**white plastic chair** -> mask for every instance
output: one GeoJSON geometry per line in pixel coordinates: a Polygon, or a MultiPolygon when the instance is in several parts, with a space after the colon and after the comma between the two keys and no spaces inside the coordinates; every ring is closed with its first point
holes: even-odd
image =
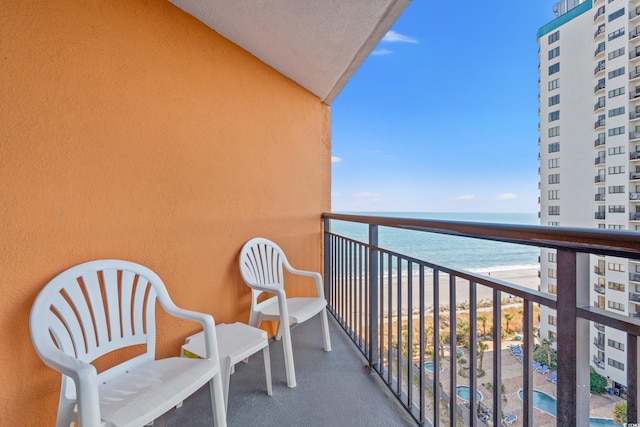
{"type": "Polygon", "coordinates": [[[252,300],[249,325],[258,327],[263,320],[270,320],[279,321],[277,339],[282,338],[283,344],[287,383],[288,387],[296,387],[296,380],[290,332],[290,324],[301,323],[321,313],[322,331],[325,351],[331,351],[331,347],[326,308],[327,303],[324,297],[322,279],[319,273],[295,269],[290,264],[281,248],[272,241],[262,238],[254,238],[245,243],[240,253],[240,268],[242,277],[245,282],[252,290],[252,300]],[[284,273],[283,266],[290,273],[309,277],[314,279],[316,288],[316,297],[307,297],[287,298],[284,286],[284,273]],[[262,291],[276,295],[263,301],[257,302],[262,291]]]}
{"type": "Polygon", "coordinates": [[[209,382],[215,425],[227,426],[214,321],[210,315],[180,309],[172,302],[161,279],[149,269],[131,262],[116,260],[98,260],[80,264],[59,274],[42,289],[32,306],[30,318],[30,333],[35,350],[44,363],[62,374],[62,382],[56,427],[68,427],[74,422],[83,427],[111,426],[142,426],[148,424],[209,382]],[[155,318],[156,299],[169,315],[201,323],[206,335],[206,359],[193,359],[177,357],[155,360],[156,337],[155,318]],[[99,373],[91,363],[107,353],[130,346],[142,346],[145,351],[130,359],[99,373]]]}

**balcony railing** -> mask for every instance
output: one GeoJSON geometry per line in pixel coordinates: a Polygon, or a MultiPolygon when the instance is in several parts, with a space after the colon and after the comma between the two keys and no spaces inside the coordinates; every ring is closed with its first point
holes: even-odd
{"type": "MultiPolygon", "coordinates": [[[[493,321],[492,348],[502,349],[502,296],[511,295],[520,302],[523,314],[522,337],[522,354],[524,366],[531,366],[533,360],[534,304],[557,310],[557,425],[589,425],[589,322],[594,322],[625,333],[628,344],[626,355],[627,419],[638,420],[638,341],[640,322],[633,318],[590,306],[589,295],[577,289],[589,278],[589,254],[640,260],[637,232],[515,225],[474,223],[324,213],[325,288],[330,310],[367,360],[370,370],[378,374],[419,425],[479,425],[477,418],[478,401],[476,394],[479,383],[477,375],[470,375],[466,381],[470,391],[467,405],[460,404],[456,394],[458,377],[454,375],[440,375],[439,368],[427,373],[423,368],[428,360],[435,366],[446,365],[451,373],[460,369],[457,359],[440,353],[442,348],[457,349],[458,316],[449,316],[447,323],[450,337],[446,343],[437,331],[426,328],[427,316],[434,326],[445,323],[440,311],[457,307],[458,293],[463,292],[469,297],[468,372],[475,373],[478,368],[478,292],[488,288],[492,294],[491,308],[493,321]],[[557,296],[476,273],[436,264],[432,261],[416,258],[415,254],[399,253],[378,244],[388,227],[408,233],[431,233],[556,249],[557,296]],[[357,239],[331,232],[334,221],[344,221],[365,226],[368,237],[357,239]],[[427,344],[433,352],[426,360],[427,344]]],[[[533,425],[533,369],[523,369],[521,374],[522,402],[521,425],[533,425]]],[[[502,351],[493,351],[491,357],[494,369],[486,381],[502,385],[502,351]]],[[[492,387],[491,410],[494,415],[503,413],[502,387],[492,387]]]]}
{"type": "Polygon", "coordinates": [[[606,104],[605,100],[600,99],[597,103],[594,104],[594,111],[596,111],[605,107],[606,105],[606,104]]]}
{"type": "Polygon", "coordinates": [[[601,24],[595,32],[594,35],[594,39],[595,39],[600,35],[604,34],[605,30],[605,25],[603,24],[601,24]]]}
{"type": "Polygon", "coordinates": [[[595,201],[605,201],[606,199],[606,194],[604,193],[596,193],[595,196],[595,201]]]}
{"type": "Polygon", "coordinates": [[[639,56],[640,56],[640,49],[636,49],[632,51],[631,51],[629,55],[630,59],[630,60],[634,59],[639,56]]]}
{"type": "Polygon", "coordinates": [[[594,284],[594,291],[601,294],[605,294],[605,287],[603,286],[597,285],[599,284],[594,284]]]}
{"type": "Polygon", "coordinates": [[[630,139],[635,139],[640,138],[640,131],[631,131],[629,134],[630,139]]]}
{"type": "Polygon", "coordinates": [[[594,273],[595,273],[599,275],[605,275],[605,271],[604,268],[596,266],[594,266],[594,273]]]}
{"type": "Polygon", "coordinates": [[[600,82],[594,86],[594,93],[599,91],[600,90],[604,89],[606,87],[606,83],[604,82],[600,82]]]}
{"type": "Polygon", "coordinates": [[[630,154],[630,160],[633,160],[640,159],[640,151],[632,151],[630,154]]]}
{"type": "Polygon", "coordinates": [[[596,175],[594,180],[596,184],[597,183],[601,183],[606,182],[606,176],[604,175],[596,175]]]}
{"type": "Polygon", "coordinates": [[[598,119],[594,124],[594,129],[596,129],[600,127],[605,126],[606,119],[598,119]]]}
{"type": "Polygon", "coordinates": [[[630,178],[631,180],[635,180],[640,179],[640,172],[631,172],[630,174],[630,178]]]}
{"type": "Polygon", "coordinates": [[[604,361],[599,359],[594,355],[592,360],[593,360],[594,365],[601,369],[604,369],[605,367],[604,361]]]}
{"type": "Polygon", "coordinates": [[[601,332],[605,332],[605,326],[601,324],[597,323],[594,323],[594,327],[599,331],[601,332]]]}
{"type": "Polygon", "coordinates": [[[630,220],[633,221],[640,221],[640,212],[632,212],[634,213],[630,213],[630,220]]]}
{"type": "Polygon", "coordinates": [[[640,282],[640,273],[632,272],[630,272],[629,275],[629,280],[636,282],[640,282]]]}
{"type": "Polygon", "coordinates": [[[630,192],[629,195],[629,200],[634,201],[640,201],[640,192],[630,192]]]}
{"type": "Polygon", "coordinates": [[[593,344],[599,349],[603,351],[604,351],[604,342],[595,338],[594,339],[593,344]]]}
{"type": "Polygon", "coordinates": [[[597,147],[605,144],[606,142],[606,138],[604,137],[598,137],[594,142],[594,146],[597,147]]]}
{"type": "Polygon", "coordinates": [[[606,157],[604,156],[599,156],[595,158],[595,165],[598,165],[606,162],[606,157]]]}
{"type": "Polygon", "coordinates": [[[629,20],[631,20],[635,18],[640,15],[640,7],[637,7],[629,11],[629,20]]]}
{"type": "Polygon", "coordinates": [[[636,302],[640,302],[640,295],[639,293],[631,292],[629,294],[629,300],[632,301],[636,302]]]}
{"type": "Polygon", "coordinates": [[[601,6],[596,12],[594,16],[594,21],[596,21],[599,17],[604,16],[605,12],[605,6],[601,6]]]}

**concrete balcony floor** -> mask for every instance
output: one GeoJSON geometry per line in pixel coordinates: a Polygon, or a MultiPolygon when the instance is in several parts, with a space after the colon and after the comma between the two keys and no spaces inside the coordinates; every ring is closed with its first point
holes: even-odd
{"type": "MultiPolygon", "coordinates": [[[[323,352],[320,320],[318,316],[292,329],[292,336],[297,384],[295,388],[287,388],[281,341],[270,340],[270,346],[273,388],[273,396],[267,396],[262,351],[251,357],[248,364],[239,363],[230,381],[227,421],[229,427],[264,426],[371,426],[417,426],[377,375],[366,370],[366,361],[333,317],[329,315],[329,325],[332,344],[332,352],[323,352]]],[[[183,426],[213,426],[208,385],[186,400],[180,409],[173,409],[154,422],[154,427],[183,426]]]]}

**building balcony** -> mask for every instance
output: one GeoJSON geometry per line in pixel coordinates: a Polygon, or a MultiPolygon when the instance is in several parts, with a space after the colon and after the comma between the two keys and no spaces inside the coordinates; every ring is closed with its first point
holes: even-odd
{"type": "Polygon", "coordinates": [[[633,60],[639,57],[640,55],[640,49],[636,49],[638,48],[634,49],[636,50],[630,51],[629,55],[629,59],[632,60],[633,60]]]}
{"type": "Polygon", "coordinates": [[[630,21],[635,20],[640,16],[640,7],[637,7],[629,11],[629,19],[630,21]]]}
{"type": "Polygon", "coordinates": [[[638,303],[640,303],[640,293],[630,292],[629,295],[629,300],[638,303]]]}
{"type": "Polygon", "coordinates": [[[597,285],[599,284],[594,284],[594,291],[600,294],[605,294],[605,287],[603,286],[597,285]]]}
{"type": "Polygon", "coordinates": [[[631,92],[629,96],[630,100],[634,100],[635,99],[640,98],[640,90],[637,89],[639,88],[635,88],[634,91],[631,92]]]}
{"type": "Polygon", "coordinates": [[[630,212],[630,218],[629,216],[630,221],[640,221],[640,212],[632,212],[631,214],[630,212]]]}
{"type": "Polygon", "coordinates": [[[597,330],[601,332],[605,332],[605,326],[601,324],[597,323],[594,322],[594,326],[596,329],[597,330]]]}
{"type": "MultiPolygon", "coordinates": [[[[325,286],[330,311],[365,358],[369,369],[382,380],[419,425],[481,425],[475,418],[478,405],[477,391],[481,389],[490,413],[501,414],[508,401],[509,411],[516,411],[519,425],[536,425],[533,403],[534,370],[524,368],[516,361],[518,369],[508,370],[504,368],[513,358],[503,340],[504,330],[502,301],[509,295],[516,301],[522,317],[521,348],[524,365],[529,367],[533,360],[536,307],[557,310],[554,338],[557,348],[557,387],[553,392],[558,402],[556,424],[561,425],[589,425],[589,403],[589,369],[594,362],[591,344],[603,350],[605,342],[590,336],[589,322],[601,329],[620,331],[634,341],[639,334],[637,320],[592,305],[589,295],[575,291],[589,274],[589,255],[614,256],[638,260],[640,253],[635,233],[585,229],[564,230],[550,227],[497,224],[475,224],[446,221],[336,214],[324,214],[325,286]],[[502,281],[494,277],[446,266],[379,245],[393,234],[389,230],[401,230],[405,233],[453,235],[463,246],[468,239],[482,239],[556,249],[557,295],[502,281]],[[504,350],[484,353],[485,368],[490,365],[484,380],[474,375],[462,377],[448,373],[462,370],[455,357],[449,357],[456,349],[464,351],[465,369],[474,374],[480,367],[478,344],[482,339],[480,315],[494,319],[493,333],[486,341],[490,347],[504,350]],[[449,314],[449,308],[468,301],[473,303],[464,305],[468,328],[464,346],[459,340],[460,317],[449,314]],[[358,237],[343,235],[336,224],[345,223],[365,227],[358,237]],[[455,396],[459,384],[470,389],[468,402],[455,396]],[[505,401],[499,387],[484,390],[482,382],[505,383],[505,401]],[[474,301],[490,302],[485,315],[474,301]],[[446,371],[420,369],[428,362],[446,371]],[[522,400],[517,394],[522,388],[522,400]]],[[[625,371],[625,381],[630,391],[627,414],[637,414],[637,370],[634,364],[625,371]]]]}
{"type": "Polygon", "coordinates": [[[593,364],[597,367],[601,369],[605,369],[605,365],[604,361],[599,359],[594,355],[592,361],[593,359],[593,364]]]}
{"type": "Polygon", "coordinates": [[[598,39],[600,36],[604,36],[605,30],[605,24],[601,24],[597,29],[594,34],[594,40],[598,39]]]}
{"type": "Polygon", "coordinates": [[[630,160],[639,160],[640,158],[640,151],[632,151],[630,154],[630,160]]]}
{"type": "Polygon", "coordinates": [[[605,126],[606,119],[598,119],[594,124],[594,129],[597,129],[605,126]]]}
{"type": "Polygon", "coordinates": [[[594,22],[595,22],[601,19],[604,19],[605,11],[605,6],[601,6],[601,7],[597,9],[596,13],[594,15],[594,22]]]}
{"type": "Polygon", "coordinates": [[[600,99],[597,103],[594,104],[594,112],[599,110],[605,108],[606,104],[605,100],[604,99],[600,99]]]}
{"type": "Polygon", "coordinates": [[[604,82],[600,82],[594,86],[594,93],[596,93],[601,90],[605,89],[606,85],[606,83],[604,82]]]}
{"type": "Polygon", "coordinates": [[[640,137],[640,131],[632,131],[629,134],[630,141],[631,140],[639,139],[640,137]]]}
{"type": "Polygon", "coordinates": [[[640,192],[630,192],[629,195],[629,200],[634,201],[640,201],[640,192]]]}
{"type": "Polygon", "coordinates": [[[640,318],[640,311],[636,311],[636,312],[629,313],[629,316],[633,318],[640,318]]]}
{"type": "Polygon", "coordinates": [[[604,156],[599,156],[595,158],[595,165],[597,165],[602,164],[606,162],[606,157],[604,156]]]}
{"type": "Polygon", "coordinates": [[[606,201],[606,194],[604,193],[599,193],[595,194],[595,201],[606,201]]]}
{"type": "Polygon", "coordinates": [[[633,69],[635,70],[630,71],[629,75],[629,79],[632,80],[636,79],[636,78],[640,77],[640,71],[633,69]]]}
{"type": "Polygon", "coordinates": [[[637,27],[629,33],[629,40],[632,40],[640,36],[640,28],[637,27]]]}
{"type": "Polygon", "coordinates": [[[630,172],[630,180],[636,180],[640,179],[640,172],[630,172]]]}
{"type": "Polygon", "coordinates": [[[640,283],[640,273],[634,272],[630,272],[629,275],[629,280],[632,281],[640,283]]]}
{"type": "MultiPolygon", "coordinates": [[[[605,269],[597,266],[594,266],[594,273],[598,274],[599,275],[604,276],[605,274],[605,269]]],[[[602,213],[602,214],[604,218],[604,213],[602,213]]]]}
{"type": "Polygon", "coordinates": [[[606,142],[606,138],[603,136],[599,136],[594,142],[594,146],[597,147],[598,147],[605,144],[606,142]]]}
{"type": "Polygon", "coordinates": [[[596,175],[594,179],[595,183],[602,183],[606,182],[606,176],[604,175],[596,175]]]}

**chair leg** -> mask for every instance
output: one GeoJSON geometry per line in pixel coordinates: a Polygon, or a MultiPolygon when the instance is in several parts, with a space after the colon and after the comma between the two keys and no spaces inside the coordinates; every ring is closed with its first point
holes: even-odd
{"type": "Polygon", "coordinates": [[[267,387],[267,393],[269,396],[273,396],[272,389],[271,367],[270,360],[270,353],[268,344],[267,340],[267,345],[264,347],[263,352],[264,363],[266,383],[267,387]]]}
{"type": "Polygon", "coordinates": [[[229,357],[225,357],[220,359],[220,374],[222,377],[222,383],[224,400],[225,410],[228,408],[228,398],[230,378],[232,366],[231,365],[231,361],[229,357]]]}
{"type": "Polygon", "coordinates": [[[214,422],[215,427],[226,427],[226,412],[221,375],[221,372],[219,372],[209,381],[210,387],[210,392],[211,396],[214,422]]]}
{"type": "Polygon", "coordinates": [[[73,424],[76,425],[72,421],[72,415],[76,404],[75,400],[66,399],[63,394],[64,394],[64,388],[61,392],[58,409],[58,413],[56,423],[56,427],[68,427],[73,424]]]}
{"type": "Polygon", "coordinates": [[[331,351],[331,345],[329,332],[328,325],[328,318],[326,309],[321,310],[322,331],[324,344],[324,350],[328,352],[329,351],[331,351]]]}
{"type": "MultiPolygon", "coordinates": [[[[285,365],[287,380],[287,386],[291,388],[296,387],[296,382],[294,362],[290,332],[290,330],[287,323],[286,327],[282,327],[283,340],[282,340],[284,353],[285,365]]],[[[281,324],[285,324],[283,321],[281,324]]]]}

